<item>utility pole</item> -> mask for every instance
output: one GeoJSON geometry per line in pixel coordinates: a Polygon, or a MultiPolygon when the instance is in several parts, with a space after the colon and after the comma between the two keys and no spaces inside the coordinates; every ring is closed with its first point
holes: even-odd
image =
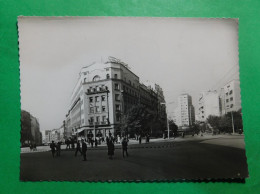
{"type": "Polygon", "coordinates": [[[168,117],[167,110],[166,103],[161,103],[161,105],[165,105],[166,115],[167,126],[168,140],[170,137],[170,133],[169,130],[170,132],[169,125],[168,117]]]}
{"type": "Polygon", "coordinates": [[[231,115],[232,123],[233,134],[235,134],[234,125],[233,115],[233,111],[231,111],[231,115]]]}

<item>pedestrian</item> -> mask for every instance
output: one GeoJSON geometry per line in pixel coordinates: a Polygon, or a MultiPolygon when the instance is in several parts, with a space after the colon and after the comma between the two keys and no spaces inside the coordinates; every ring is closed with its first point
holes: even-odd
{"type": "Polygon", "coordinates": [[[85,141],[83,140],[85,139],[80,140],[82,141],[82,149],[83,161],[84,161],[88,160],[86,159],[87,145],[85,141]]]}
{"type": "Polygon", "coordinates": [[[70,145],[70,139],[66,139],[66,146],[67,144],[66,149],[70,149],[71,148],[70,145]]]}
{"type": "Polygon", "coordinates": [[[30,151],[33,151],[33,144],[31,142],[29,146],[30,147],[30,151]]]}
{"type": "Polygon", "coordinates": [[[91,138],[90,142],[91,144],[92,149],[93,147],[94,142],[93,138],[91,138]]]}
{"type": "Polygon", "coordinates": [[[72,137],[71,142],[72,149],[75,149],[75,145],[74,138],[73,139],[72,137]]]}
{"type": "Polygon", "coordinates": [[[142,140],[141,134],[139,137],[139,144],[141,144],[142,140]]]}
{"type": "Polygon", "coordinates": [[[108,153],[109,159],[113,159],[114,152],[115,146],[114,148],[114,143],[111,137],[108,141],[108,153]]]}
{"type": "Polygon", "coordinates": [[[56,146],[56,156],[60,156],[61,150],[61,142],[58,142],[56,146]]]}
{"type": "Polygon", "coordinates": [[[56,148],[54,141],[52,141],[52,143],[50,145],[51,150],[53,158],[54,158],[55,154],[55,146],[56,148]]]}
{"type": "Polygon", "coordinates": [[[127,158],[128,157],[127,146],[128,148],[128,143],[126,138],[124,138],[122,142],[123,158],[124,157],[125,157],[124,153],[126,153],[127,158]]]}
{"type": "Polygon", "coordinates": [[[36,143],[34,143],[33,148],[34,151],[37,151],[37,148],[36,143]]]}
{"type": "Polygon", "coordinates": [[[95,147],[97,147],[98,143],[98,141],[96,137],[95,139],[95,147]]]}
{"type": "Polygon", "coordinates": [[[117,141],[120,145],[121,139],[119,135],[117,135],[117,136],[117,141]]]}
{"type": "Polygon", "coordinates": [[[82,153],[80,145],[80,141],[78,139],[76,146],[75,157],[76,157],[78,152],[80,152],[81,156],[82,154],[82,153]]]}

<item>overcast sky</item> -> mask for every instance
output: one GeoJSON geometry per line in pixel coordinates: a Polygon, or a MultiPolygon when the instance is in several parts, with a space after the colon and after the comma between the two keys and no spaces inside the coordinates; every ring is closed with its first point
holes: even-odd
{"type": "Polygon", "coordinates": [[[21,93],[21,107],[39,119],[41,131],[57,128],[61,126],[69,107],[71,93],[76,83],[81,67],[88,65],[96,61],[106,60],[109,55],[120,59],[129,65],[131,69],[143,81],[149,80],[159,84],[163,89],[168,107],[169,116],[176,105],[178,94],[188,93],[192,96],[193,104],[197,110],[198,96],[201,91],[220,88],[225,83],[231,79],[238,78],[238,21],[234,19],[153,18],[93,17],[54,17],[50,18],[42,17],[23,17],[18,19],[19,34],[21,93]]]}

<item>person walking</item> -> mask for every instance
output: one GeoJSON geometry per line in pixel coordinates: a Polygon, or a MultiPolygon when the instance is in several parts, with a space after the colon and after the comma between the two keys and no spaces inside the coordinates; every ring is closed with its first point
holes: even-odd
{"type": "Polygon", "coordinates": [[[29,146],[30,147],[30,151],[33,151],[33,144],[31,142],[29,146]]]}
{"type": "Polygon", "coordinates": [[[93,147],[94,142],[93,138],[91,138],[90,142],[91,144],[92,149],[93,147]]]}
{"type": "Polygon", "coordinates": [[[52,143],[50,145],[51,150],[53,158],[54,158],[55,154],[55,148],[56,146],[53,140],[52,143]]]}
{"type": "Polygon", "coordinates": [[[113,159],[114,151],[115,150],[114,143],[112,138],[109,138],[108,143],[108,153],[109,159],[113,159]]]}
{"type": "Polygon", "coordinates": [[[58,142],[56,146],[56,156],[60,156],[61,150],[61,142],[58,142]]]}
{"type": "Polygon", "coordinates": [[[140,134],[139,139],[139,144],[143,143],[142,142],[142,136],[140,134]]]}
{"type": "Polygon", "coordinates": [[[75,149],[75,141],[73,137],[71,140],[71,145],[72,149],[75,149]]]}
{"type": "Polygon", "coordinates": [[[82,153],[80,145],[80,141],[78,139],[76,147],[75,156],[76,157],[78,152],[80,152],[81,156],[82,154],[82,153]]]}
{"type": "Polygon", "coordinates": [[[85,139],[80,140],[82,141],[82,149],[83,161],[84,161],[88,160],[86,159],[87,145],[85,141],[83,140],[85,139]]]}
{"type": "Polygon", "coordinates": [[[33,145],[33,151],[37,151],[37,146],[35,142],[33,145]]]}
{"type": "Polygon", "coordinates": [[[96,137],[95,139],[95,147],[97,147],[98,143],[98,141],[96,137]]]}
{"type": "Polygon", "coordinates": [[[125,158],[125,152],[127,157],[128,157],[127,146],[128,148],[128,143],[126,138],[124,138],[122,142],[123,158],[124,156],[125,158]]]}

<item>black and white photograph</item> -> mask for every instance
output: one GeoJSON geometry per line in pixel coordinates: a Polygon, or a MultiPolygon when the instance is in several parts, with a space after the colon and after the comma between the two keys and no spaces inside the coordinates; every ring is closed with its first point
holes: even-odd
{"type": "Polygon", "coordinates": [[[147,17],[40,17],[18,16],[19,57],[20,65],[21,125],[20,181],[157,181],[245,179],[249,176],[247,164],[242,116],[241,95],[239,73],[239,20],[235,18],[179,18],[147,17]]]}

